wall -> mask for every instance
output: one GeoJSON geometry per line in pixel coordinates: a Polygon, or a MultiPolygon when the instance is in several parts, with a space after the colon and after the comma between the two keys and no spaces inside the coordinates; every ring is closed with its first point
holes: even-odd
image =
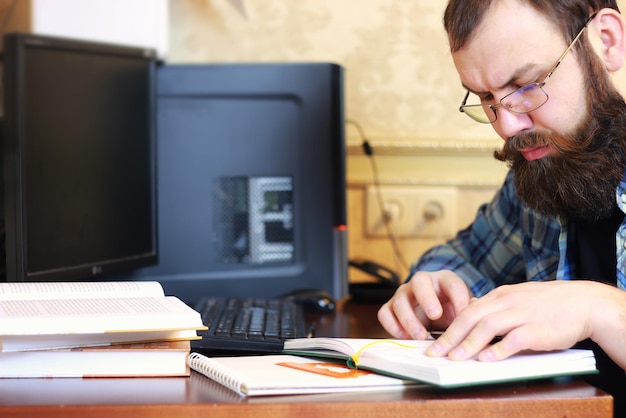
{"type": "MultiPolygon", "coordinates": [[[[345,69],[345,115],[359,124],[375,151],[374,160],[385,197],[385,186],[405,186],[405,191],[441,186],[458,191],[456,216],[445,220],[457,227],[469,223],[479,203],[488,200],[506,171],[490,157],[499,142],[490,127],[472,123],[456,110],[464,93],[452,64],[440,18],[446,2],[427,0],[341,0],[298,0],[231,1],[223,0],[176,0],[169,3],[170,28],[169,63],[329,61],[340,63],[345,69]]],[[[435,233],[425,239],[398,235],[397,244],[405,263],[398,261],[390,239],[386,235],[371,236],[366,233],[367,190],[374,182],[371,162],[362,154],[360,133],[353,124],[346,125],[347,151],[349,256],[372,259],[390,266],[402,275],[406,275],[406,265],[432,244],[447,238],[445,234],[435,233]]],[[[351,280],[365,279],[357,271],[351,271],[351,280]]]]}
{"type": "MultiPolygon", "coordinates": [[[[0,33],[19,32],[111,43],[119,43],[134,46],[154,48],[160,57],[167,56],[168,32],[168,19],[167,14],[168,0],[91,0],[87,2],[83,0],[0,0],[0,33]]],[[[0,52],[4,48],[0,42],[0,52]]]]}
{"type": "Polygon", "coordinates": [[[419,0],[370,0],[366,2],[355,0],[263,0],[239,0],[245,8],[245,16],[233,6],[234,0],[170,0],[170,62],[190,62],[311,61],[331,61],[341,63],[346,69],[346,105],[348,116],[359,121],[372,139],[397,144],[429,139],[482,140],[495,138],[490,129],[467,121],[456,111],[464,93],[452,64],[441,22],[445,1],[419,0]]]}
{"type": "MultiPolygon", "coordinates": [[[[434,186],[455,194],[455,208],[446,208],[446,226],[456,229],[470,223],[479,204],[488,200],[505,175],[506,167],[494,160],[491,153],[502,143],[489,126],[477,124],[457,111],[464,92],[453,67],[441,21],[446,2],[441,0],[262,0],[170,0],[170,62],[200,63],[205,62],[332,61],[344,65],[346,77],[345,104],[347,117],[358,122],[375,151],[374,161],[384,193],[403,185],[401,202],[410,202],[409,196],[415,191],[429,193],[434,186]]],[[[348,205],[349,255],[377,260],[395,268],[403,275],[407,269],[395,258],[390,239],[384,236],[372,236],[366,232],[368,198],[367,192],[374,182],[372,163],[363,154],[360,145],[363,139],[352,123],[346,126],[348,153],[348,205]]],[[[397,236],[397,244],[403,258],[410,262],[430,246],[448,237],[436,229],[430,237],[397,236]]],[[[394,206],[386,197],[394,216],[422,217],[422,213],[411,208],[394,206]]],[[[364,278],[351,271],[353,281],[364,278]]]]}

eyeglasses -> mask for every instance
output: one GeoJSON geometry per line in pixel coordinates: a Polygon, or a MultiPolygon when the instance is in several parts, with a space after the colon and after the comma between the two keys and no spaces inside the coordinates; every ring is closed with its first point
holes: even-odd
{"type": "Polygon", "coordinates": [[[597,13],[593,13],[588,19],[583,27],[574,38],[566,49],[549,71],[543,81],[526,85],[521,87],[505,96],[496,104],[466,104],[471,91],[467,92],[458,111],[466,114],[475,121],[482,123],[494,123],[497,119],[497,108],[502,106],[508,111],[519,114],[524,114],[536,110],[547,102],[549,97],[543,88],[562,61],[575,44],[597,13]]]}

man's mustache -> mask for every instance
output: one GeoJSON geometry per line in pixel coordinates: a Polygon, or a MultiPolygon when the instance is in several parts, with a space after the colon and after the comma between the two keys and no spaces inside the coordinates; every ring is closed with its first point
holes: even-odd
{"type": "Polygon", "coordinates": [[[518,149],[549,145],[553,142],[547,136],[536,132],[526,132],[508,138],[505,142],[503,147],[500,151],[496,151],[494,154],[497,159],[501,161],[512,161],[519,153],[518,149]]]}
{"type": "Polygon", "coordinates": [[[508,148],[516,150],[523,148],[529,148],[548,145],[551,143],[550,139],[545,135],[535,132],[524,133],[510,137],[505,143],[505,148],[509,147],[508,148]]]}

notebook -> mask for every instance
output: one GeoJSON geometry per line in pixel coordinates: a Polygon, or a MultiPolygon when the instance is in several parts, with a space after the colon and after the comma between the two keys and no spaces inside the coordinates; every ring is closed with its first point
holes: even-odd
{"type": "Polygon", "coordinates": [[[417,385],[415,383],[362,370],[351,369],[345,363],[328,360],[312,359],[288,355],[259,355],[232,357],[210,357],[197,353],[192,353],[188,360],[190,368],[242,396],[260,396],[369,391],[388,390],[393,389],[398,390],[417,385]]]}

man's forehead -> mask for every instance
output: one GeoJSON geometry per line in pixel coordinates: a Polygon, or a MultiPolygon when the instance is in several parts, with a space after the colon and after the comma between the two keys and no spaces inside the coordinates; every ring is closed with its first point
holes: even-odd
{"type": "Polygon", "coordinates": [[[469,90],[478,92],[496,91],[529,72],[549,66],[556,59],[566,45],[558,27],[545,16],[527,4],[513,0],[505,0],[500,4],[494,5],[486,15],[467,44],[460,50],[452,54],[454,63],[463,83],[469,90]]]}

